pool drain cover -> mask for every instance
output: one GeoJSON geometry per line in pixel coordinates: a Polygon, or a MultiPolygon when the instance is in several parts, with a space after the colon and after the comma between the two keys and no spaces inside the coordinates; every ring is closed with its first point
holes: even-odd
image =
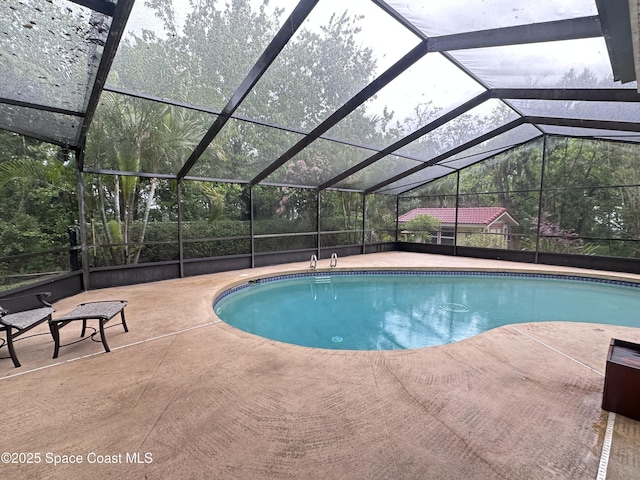
{"type": "Polygon", "coordinates": [[[455,303],[444,303],[440,305],[441,309],[448,312],[452,312],[461,313],[470,311],[469,307],[463,304],[455,303]]]}
{"type": "Polygon", "coordinates": [[[331,340],[336,343],[339,343],[343,341],[343,338],[340,336],[333,336],[331,340]]]}

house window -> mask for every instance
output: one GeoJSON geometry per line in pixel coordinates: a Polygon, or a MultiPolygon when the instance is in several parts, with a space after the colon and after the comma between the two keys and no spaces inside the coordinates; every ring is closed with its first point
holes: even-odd
{"type": "Polygon", "coordinates": [[[441,227],[440,238],[440,242],[438,243],[445,245],[454,245],[454,241],[455,239],[454,234],[455,232],[454,227],[443,227],[445,226],[441,227]]]}

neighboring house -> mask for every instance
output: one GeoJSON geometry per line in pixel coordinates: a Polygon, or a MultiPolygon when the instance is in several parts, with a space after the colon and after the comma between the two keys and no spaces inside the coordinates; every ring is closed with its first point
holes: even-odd
{"type": "MultiPolygon", "coordinates": [[[[512,227],[520,225],[507,209],[502,207],[470,207],[457,209],[457,219],[458,223],[456,244],[460,245],[471,244],[469,238],[473,236],[484,240],[479,246],[494,246],[504,248],[513,248],[512,227]]],[[[429,215],[441,221],[441,229],[433,238],[432,243],[453,245],[454,229],[456,218],[456,208],[415,208],[397,218],[401,229],[403,224],[420,215],[429,215]]]]}

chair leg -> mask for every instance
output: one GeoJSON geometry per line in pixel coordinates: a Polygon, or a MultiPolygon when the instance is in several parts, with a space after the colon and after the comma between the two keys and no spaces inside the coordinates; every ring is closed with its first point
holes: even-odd
{"type": "Polygon", "coordinates": [[[58,326],[56,322],[49,322],[49,325],[50,329],[54,342],[54,350],[53,359],[57,358],[59,351],[60,344],[59,331],[58,326]]]}
{"type": "Polygon", "coordinates": [[[102,342],[106,352],[110,352],[109,346],[108,346],[104,330],[104,324],[109,320],[100,319],[99,322],[100,333],[102,342]]]}
{"type": "Polygon", "coordinates": [[[12,326],[6,326],[6,338],[8,350],[15,367],[17,368],[21,366],[20,362],[18,360],[14,347],[13,343],[12,326]]]}
{"type": "Polygon", "coordinates": [[[84,337],[86,332],[86,319],[83,319],[82,322],[82,329],[80,337],[84,337]]]}
{"type": "Polygon", "coordinates": [[[125,320],[124,309],[120,312],[121,314],[122,324],[124,328],[124,331],[127,332],[129,331],[125,320]]]}

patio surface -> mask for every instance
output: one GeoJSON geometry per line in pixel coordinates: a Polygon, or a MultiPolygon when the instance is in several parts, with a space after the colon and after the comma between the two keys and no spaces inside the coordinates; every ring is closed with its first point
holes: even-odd
{"type": "MultiPolygon", "coordinates": [[[[606,357],[611,337],[640,343],[640,328],[557,322],[505,326],[454,344],[404,351],[331,351],[284,344],[242,332],[220,321],[212,312],[212,299],[230,285],[275,272],[309,270],[306,262],[85,292],[55,303],[57,318],[81,302],[108,299],[128,299],[126,314],[129,334],[118,324],[106,329],[111,353],[104,353],[101,343],[87,340],[61,348],[59,358],[52,360],[53,342],[45,324],[33,331],[42,334],[17,341],[16,349],[23,366],[15,369],[10,359],[0,361],[0,400],[4,408],[0,451],[14,454],[19,463],[0,462],[0,478],[95,479],[107,478],[184,479],[597,479],[608,415],[601,407],[606,357]]],[[[383,253],[340,258],[337,268],[435,268],[492,269],[590,274],[587,270],[409,253],[383,253]]],[[[640,422],[616,414],[606,479],[640,479],[640,422]]],[[[81,325],[69,325],[61,330],[62,344],[78,337],[81,325]]],[[[595,272],[600,275],[640,281],[640,276],[595,272]]],[[[319,268],[328,267],[329,260],[320,260],[319,268]]]]}

